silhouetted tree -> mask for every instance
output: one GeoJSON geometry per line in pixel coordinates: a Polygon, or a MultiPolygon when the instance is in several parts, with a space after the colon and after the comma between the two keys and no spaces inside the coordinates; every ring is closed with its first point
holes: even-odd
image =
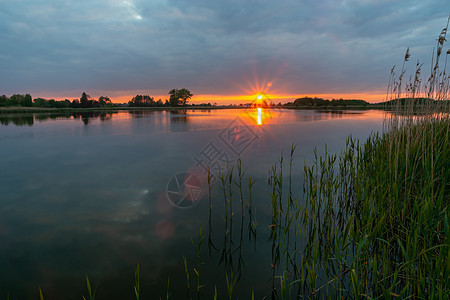
{"type": "Polygon", "coordinates": [[[185,106],[187,101],[194,95],[187,89],[183,88],[181,89],[173,89],[169,91],[170,98],[169,102],[171,107],[172,106],[185,106]]]}
{"type": "Polygon", "coordinates": [[[19,105],[26,107],[31,107],[32,105],[32,98],[30,94],[27,94],[21,98],[19,102],[19,105]]]}
{"type": "Polygon", "coordinates": [[[77,99],[73,99],[71,103],[71,107],[74,108],[79,108],[80,106],[80,101],[77,99]]]}
{"type": "Polygon", "coordinates": [[[0,107],[2,106],[6,106],[9,101],[9,99],[6,95],[2,95],[0,98],[0,107]]]}
{"type": "Polygon", "coordinates": [[[45,107],[47,100],[42,98],[35,98],[33,102],[33,106],[40,107],[45,107]]]}
{"type": "Polygon", "coordinates": [[[156,105],[154,101],[154,98],[148,95],[137,95],[131,99],[128,103],[129,106],[134,107],[151,107],[156,105]]]}
{"type": "Polygon", "coordinates": [[[82,107],[87,107],[90,96],[88,95],[84,92],[83,92],[81,97],[80,99],[80,103],[82,107]]]}
{"type": "Polygon", "coordinates": [[[65,99],[64,102],[64,107],[68,108],[71,107],[71,103],[69,99],[65,99]]]}
{"type": "Polygon", "coordinates": [[[84,108],[97,107],[99,106],[98,101],[92,100],[91,97],[84,92],[83,92],[81,97],[80,100],[80,107],[84,108]]]}
{"type": "Polygon", "coordinates": [[[9,102],[7,106],[18,106],[23,100],[25,95],[15,94],[9,98],[9,102]]]}
{"type": "Polygon", "coordinates": [[[105,105],[110,104],[112,103],[109,97],[105,96],[100,96],[98,100],[99,105],[102,106],[107,106],[105,105]]]}
{"type": "Polygon", "coordinates": [[[57,101],[53,99],[49,99],[47,102],[48,106],[54,108],[58,106],[58,105],[57,101]]]}

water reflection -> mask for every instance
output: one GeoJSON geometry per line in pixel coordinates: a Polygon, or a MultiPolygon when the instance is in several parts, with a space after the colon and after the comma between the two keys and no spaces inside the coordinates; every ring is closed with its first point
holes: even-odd
{"type": "Polygon", "coordinates": [[[255,107],[257,108],[247,109],[249,110],[244,110],[246,116],[250,120],[252,124],[260,126],[265,124],[269,124],[271,122],[269,122],[273,115],[271,110],[266,108],[260,107],[255,107]]]}
{"type": "MultiPolygon", "coordinates": [[[[60,120],[80,120],[85,125],[92,124],[94,120],[106,121],[114,118],[129,119],[145,119],[146,125],[149,121],[153,126],[157,125],[165,131],[169,130],[174,132],[185,131],[190,131],[198,128],[197,124],[202,123],[207,119],[211,123],[208,126],[220,125],[225,126],[232,120],[239,116],[250,124],[261,126],[262,125],[297,122],[306,122],[324,120],[328,120],[338,118],[372,118],[370,117],[378,118],[385,112],[377,111],[353,111],[331,110],[296,110],[259,108],[241,109],[223,109],[218,110],[204,109],[150,110],[105,111],[76,112],[58,113],[28,113],[0,114],[0,125],[6,126],[10,125],[21,126],[34,126],[36,121],[42,122],[60,120]],[[193,126],[188,126],[191,122],[192,116],[194,121],[193,126]]],[[[142,124],[134,124],[139,126],[142,124]]]]}
{"type": "Polygon", "coordinates": [[[49,114],[45,113],[35,113],[13,114],[0,114],[0,124],[6,126],[12,124],[18,126],[33,126],[35,123],[35,121],[51,121],[63,119],[71,119],[71,118],[80,120],[85,124],[83,125],[88,125],[92,120],[97,119],[103,121],[110,120],[114,114],[118,114],[118,111],[111,111],[109,112],[82,112],[60,113],[53,113],[49,114]]]}
{"type": "Polygon", "coordinates": [[[117,114],[117,112],[107,112],[109,113],[103,112],[76,112],[78,113],[73,113],[71,114],[74,119],[81,119],[84,124],[84,125],[88,125],[93,119],[99,119],[100,121],[104,121],[109,120],[112,118],[113,114],[117,114]]]}
{"type": "Polygon", "coordinates": [[[171,118],[172,119],[175,121],[179,121],[183,122],[187,121],[188,116],[188,111],[184,109],[185,110],[170,110],[171,118]]]}
{"type": "Polygon", "coordinates": [[[128,112],[131,117],[134,118],[142,118],[147,117],[152,115],[157,111],[151,110],[129,110],[128,112]]]}
{"type": "MultiPolygon", "coordinates": [[[[364,137],[381,126],[382,112],[365,112],[357,114],[261,108],[261,125],[257,127],[258,109],[194,110],[190,109],[43,114],[1,114],[0,146],[0,191],[0,296],[10,291],[11,299],[34,299],[38,285],[55,299],[72,299],[86,292],[84,282],[86,273],[95,285],[100,282],[99,299],[131,299],[133,274],[136,264],[140,262],[143,282],[153,284],[145,286],[143,299],[154,297],[166,289],[168,276],[173,299],[185,299],[186,277],[182,257],[186,257],[192,280],[194,267],[200,271],[203,295],[209,295],[216,282],[218,291],[224,291],[224,276],[240,285],[237,297],[246,300],[255,287],[255,298],[261,299],[272,290],[269,279],[273,277],[272,244],[269,239],[272,212],[267,193],[267,171],[281,150],[292,143],[299,145],[294,167],[301,173],[303,162],[311,160],[313,146],[325,144],[339,152],[348,134],[364,137]],[[237,118],[259,136],[245,150],[240,152],[243,163],[241,181],[237,165],[232,181],[216,181],[210,198],[204,197],[191,209],[179,209],[169,203],[166,190],[170,179],[179,172],[191,172],[195,164],[194,158],[212,141],[230,156],[234,153],[220,136],[237,118]],[[192,242],[198,243],[199,228],[203,228],[204,242],[202,248],[201,265],[198,269],[192,242]],[[252,196],[248,186],[255,182],[252,196]],[[304,122],[333,119],[323,122],[304,122]],[[248,289],[242,289],[244,282],[248,289]]],[[[301,191],[302,178],[294,172],[293,182],[299,183],[293,194],[301,191]]],[[[191,296],[196,298],[196,291],[191,290],[191,296]]]]}
{"type": "Polygon", "coordinates": [[[189,114],[188,114],[187,110],[171,110],[170,113],[170,128],[172,132],[182,132],[189,131],[188,120],[189,122],[189,114]]]}
{"type": "Polygon", "coordinates": [[[339,119],[346,117],[350,117],[351,118],[357,115],[361,116],[367,112],[352,111],[332,110],[314,110],[312,114],[307,110],[302,111],[296,111],[295,115],[296,121],[301,122],[320,121],[324,120],[339,119]]]}
{"type": "Polygon", "coordinates": [[[0,124],[6,126],[7,126],[11,123],[17,126],[33,126],[34,124],[34,119],[33,115],[16,115],[12,114],[12,115],[7,114],[5,115],[0,116],[0,124]]]}
{"type": "MultiPolygon", "coordinates": [[[[38,114],[34,114],[35,121],[36,120],[41,121],[52,120],[65,119],[69,119],[73,116],[72,115],[71,113],[66,113],[48,114],[44,114],[36,113],[38,114]]],[[[0,118],[1,120],[1,116],[0,114],[0,118]]]]}

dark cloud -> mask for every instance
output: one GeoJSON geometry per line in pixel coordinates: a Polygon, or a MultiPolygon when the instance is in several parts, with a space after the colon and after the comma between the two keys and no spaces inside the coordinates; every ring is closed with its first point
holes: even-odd
{"type": "Polygon", "coordinates": [[[366,92],[384,89],[390,67],[400,62],[407,47],[411,48],[413,58],[428,61],[437,35],[445,25],[448,12],[442,9],[449,6],[447,1],[430,0],[399,1],[389,0],[306,1],[242,0],[154,0],[150,1],[136,0],[67,1],[63,0],[0,0],[0,93],[30,92],[35,93],[92,90],[112,91],[119,90],[163,90],[184,86],[200,94],[236,94],[242,92],[236,88],[256,78],[277,81],[280,92],[297,94],[366,92]]]}

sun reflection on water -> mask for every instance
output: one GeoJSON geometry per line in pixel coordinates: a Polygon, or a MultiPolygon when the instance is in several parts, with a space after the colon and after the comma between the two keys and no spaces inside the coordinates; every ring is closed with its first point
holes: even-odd
{"type": "Polygon", "coordinates": [[[257,123],[258,125],[262,125],[262,108],[257,108],[257,123]]]}

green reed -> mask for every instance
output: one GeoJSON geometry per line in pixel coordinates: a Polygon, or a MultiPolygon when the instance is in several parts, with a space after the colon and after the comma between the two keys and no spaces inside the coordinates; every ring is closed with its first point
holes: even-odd
{"type": "MultiPolygon", "coordinates": [[[[269,186],[271,186],[272,212],[271,236],[273,265],[281,268],[279,272],[281,295],[277,294],[274,280],[272,297],[290,300],[288,295],[286,274],[290,269],[294,271],[295,276],[291,283],[298,283],[298,297],[310,297],[339,298],[380,297],[449,298],[450,258],[448,215],[449,202],[450,156],[448,139],[450,106],[448,99],[449,78],[446,72],[446,59],[443,70],[439,65],[448,25],[439,36],[432,70],[425,89],[421,89],[420,78],[421,65],[417,63],[415,74],[407,85],[403,87],[406,65],[411,55],[408,48],[398,79],[392,72],[389,85],[392,100],[387,108],[391,111],[386,117],[382,134],[374,134],[363,144],[349,136],[345,148],[340,155],[325,153],[319,156],[315,149],[313,164],[304,168],[304,202],[283,207],[283,154],[278,164],[269,169],[269,186]],[[410,99],[399,99],[403,92],[410,99]],[[290,242],[290,237],[294,234],[294,248],[290,242]],[[429,98],[414,98],[421,93],[429,98]],[[302,242],[300,246],[295,246],[297,239],[302,242]]],[[[291,180],[287,192],[291,194],[291,180]]],[[[292,204],[289,196],[286,203],[292,204]]]]}
{"type": "MultiPolygon", "coordinates": [[[[449,110],[442,110],[441,113],[429,112],[418,115],[407,115],[403,113],[389,129],[380,134],[374,134],[363,144],[349,136],[345,148],[340,155],[328,153],[326,147],[323,156],[314,151],[313,165],[304,167],[304,201],[292,203],[291,197],[283,197],[283,189],[291,190],[291,171],[287,188],[283,184],[283,156],[269,171],[269,185],[271,189],[272,214],[271,235],[273,275],[272,286],[272,297],[278,299],[292,299],[291,287],[298,286],[297,297],[354,298],[365,297],[378,298],[404,297],[446,299],[450,294],[450,257],[448,216],[450,188],[450,150],[449,139],[450,123],[449,110]],[[288,275],[293,273],[294,277],[290,280],[288,275]]],[[[291,165],[294,150],[294,146],[291,152],[291,165]]]]}
{"type": "MultiPolygon", "coordinates": [[[[39,288],[39,298],[40,300],[44,300],[43,292],[42,291],[40,287],[39,288]]],[[[9,298],[9,293],[8,295],[8,300],[9,298]]]]}
{"type": "MultiPolygon", "coordinates": [[[[136,298],[136,300],[140,300],[140,277],[139,264],[138,262],[135,272],[135,281],[134,290],[136,298]]],[[[90,294],[90,285],[88,285],[89,288],[88,289],[90,294]]],[[[89,281],[88,282],[89,284],[89,281]]]]}
{"type": "MultiPolygon", "coordinates": [[[[83,300],[94,300],[97,288],[93,291],[92,290],[91,284],[89,279],[87,275],[86,276],[86,285],[88,293],[88,298],[87,298],[83,296],[83,300]]],[[[139,300],[139,297],[137,293],[137,300],[139,300]]],[[[139,269],[137,269],[137,272],[139,272],[139,269]]],[[[139,264],[138,267],[136,268],[139,268],[139,264]]]]}
{"type": "MultiPolygon", "coordinates": [[[[200,268],[202,264],[201,259],[201,250],[204,238],[205,238],[203,234],[202,235],[202,230],[200,227],[198,238],[196,242],[192,239],[191,240],[194,250],[196,257],[196,267],[192,268],[197,278],[197,287],[196,285],[197,293],[197,298],[200,299],[200,291],[203,286],[202,284],[201,286],[200,275],[200,268]]],[[[185,268],[187,267],[185,263],[185,268]]]]}
{"type": "Polygon", "coordinates": [[[320,247],[325,254],[318,261],[324,261],[322,269],[327,274],[339,274],[344,269],[351,269],[352,295],[385,296],[396,294],[403,296],[444,295],[449,292],[448,282],[450,270],[448,265],[449,251],[448,239],[450,232],[448,225],[450,147],[448,140],[450,124],[448,115],[437,117],[430,116],[381,135],[375,134],[362,146],[349,137],[346,148],[337,161],[335,155],[325,154],[310,167],[305,167],[306,175],[304,225],[314,223],[308,227],[308,243],[315,246],[305,248],[306,261],[310,261],[315,247],[320,247]]]}

